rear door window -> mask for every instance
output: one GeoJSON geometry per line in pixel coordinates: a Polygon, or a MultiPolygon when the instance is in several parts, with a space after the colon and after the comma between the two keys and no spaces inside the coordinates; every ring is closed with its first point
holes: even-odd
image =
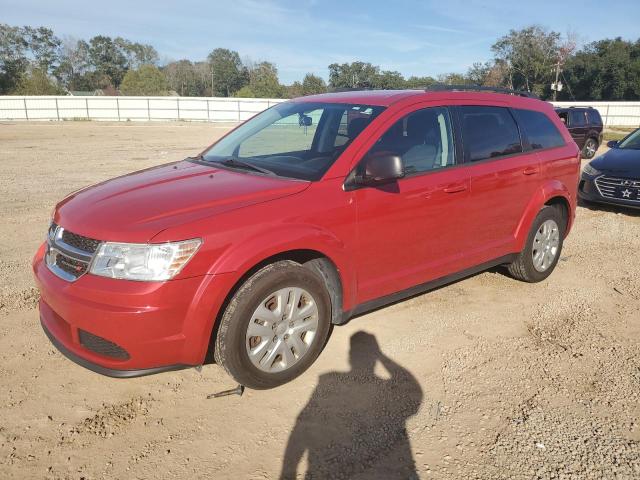
{"type": "Polygon", "coordinates": [[[443,107],[434,107],[417,110],[399,120],[383,134],[373,147],[371,151],[382,151],[394,153],[402,158],[405,170],[408,175],[431,171],[454,165],[455,161],[453,136],[450,117],[448,109],[443,107]]]}
{"type": "Polygon", "coordinates": [[[583,110],[579,110],[577,111],[570,111],[570,118],[569,116],[570,121],[569,126],[572,127],[584,127],[586,124],[585,114],[583,110]]]}
{"type": "Polygon", "coordinates": [[[503,107],[483,106],[462,106],[460,111],[465,162],[475,162],[523,152],[519,131],[516,123],[508,108],[503,107]]]}
{"type": "Polygon", "coordinates": [[[521,109],[516,109],[514,111],[520,126],[526,135],[530,149],[534,150],[558,147],[565,145],[564,139],[559,131],[553,123],[544,113],[536,111],[521,109]]]}

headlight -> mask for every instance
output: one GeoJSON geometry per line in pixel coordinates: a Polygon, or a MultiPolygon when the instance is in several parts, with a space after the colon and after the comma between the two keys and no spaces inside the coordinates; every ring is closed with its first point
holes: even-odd
{"type": "Polygon", "coordinates": [[[591,176],[596,176],[601,174],[603,172],[601,172],[593,167],[592,168],[591,164],[587,164],[583,169],[583,172],[591,176]]]}
{"type": "Polygon", "coordinates": [[[90,273],[111,278],[144,281],[158,281],[169,280],[179,273],[197,251],[202,242],[199,238],[185,241],[159,244],[135,244],[106,242],[101,245],[92,263],[90,273]]]}

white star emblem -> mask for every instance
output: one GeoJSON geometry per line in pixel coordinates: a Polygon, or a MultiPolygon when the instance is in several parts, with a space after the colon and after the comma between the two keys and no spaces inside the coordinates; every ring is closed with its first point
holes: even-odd
{"type": "Polygon", "coordinates": [[[623,198],[630,198],[632,192],[630,190],[626,189],[625,190],[621,192],[623,196],[623,198]]]}

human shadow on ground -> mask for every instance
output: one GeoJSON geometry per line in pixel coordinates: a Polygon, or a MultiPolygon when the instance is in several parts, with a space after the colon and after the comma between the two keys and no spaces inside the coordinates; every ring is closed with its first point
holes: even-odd
{"type": "Polygon", "coordinates": [[[318,384],[309,401],[298,417],[285,450],[281,479],[295,479],[305,452],[307,453],[307,468],[304,479],[349,479],[353,478],[406,479],[418,478],[406,427],[407,420],[417,413],[422,401],[422,391],[416,379],[405,369],[382,353],[374,336],[364,332],[356,332],[350,339],[350,357],[351,370],[347,372],[334,371],[321,375],[318,384]],[[388,378],[382,378],[373,372],[378,361],[388,373],[388,378]]]}

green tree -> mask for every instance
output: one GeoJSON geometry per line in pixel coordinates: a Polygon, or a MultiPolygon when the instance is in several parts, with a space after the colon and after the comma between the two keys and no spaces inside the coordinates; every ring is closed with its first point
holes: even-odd
{"type": "Polygon", "coordinates": [[[49,72],[59,59],[61,40],[55,36],[51,29],[44,27],[38,27],[36,28],[27,26],[23,28],[23,32],[35,64],[39,69],[45,72],[49,72]]]}
{"type": "Polygon", "coordinates": [[[465,85],[469,83],[468,79],[464,75],[457,73],[448,73],[444,74],[438,75],[438,83],[449,85],[465,85]]]}
{"type": "Polygon", "coordinates": [[[302,83],[299,81],[295,81],[294,83],[286,87],[286,96],[289,98],[295,98],[299,97],[304,96],[302,83]]]}
{"type": "Polygon", "coordinates": [[[235,97],[244,98],[256,98],[258,97],[250,85],[245,85],[234,94],[235,97]]]}
{"type": "Polygon", "coordinates": [[[307,73],[303,79],[301,86],[301,96],[325,93],[327,92],[327,86],[324,80],[320,77],[311,73],[307,73]]]}
{"type": "Polygon", "coordinates": [[[640,40],[632,42],[616,38],[594,42],[586,46],[567,61],[564,67],[564,76],[567,85],[560,95],[560,99],[593,100],[640,100],[640,40]]]}
{"type": "Polygon", "coordinates": [[[400,89],[405,88],[406,82],[404,78],[399,72],[395,71],[382,71],[375,77],[374,84],[374,88],[389,89],[400,89]]]}
{"type": "Polygon", "coordinates": [[[485,62],[484,64],[480,62],[475,62],[468,70],[465,76],[465,79],[467,83],[474,85],[484,86],[493,67],[493,64],[490,62],[485,62]]]}
{"type": "MultiPolygon", "coordinates": [[[[285,95],[285,89],[279,82],[277,68],[273,63],[267,62],[261,62],[247,68],[248,73],[250,90],[256,98],[279,98],[285,95]]],[[[246,89],[245,92],[250,91],[246,89]]]]}
{"type": "Polygon", "coordinates": [[[213,96],[219,96],[228,97],[248,83],[248,73],[246,69],[243,65],[237,52],[226,49],[219,48],[212,51],[208,56],[208,61],[212,76],[211,83],[213,96]]]}
{"type": "Polygon", "coordinates": [[[79,40],[71,38],[66,38],[62,43],[60,51],[59,64],[53,72],[58,81],[68,90],[72,91],[83,90],[92,90],[93,86],[88,78],[89,58],[88,52],[89,46],[84,40],[79,40]]]}
{"type": "Polygon", "coordinates": [[[508,84],[511,88],[533,92],[541,95],[553,80],[552,67],[559,58],[560,42],[560,34],[537,25],[533,25],[520,30],[512,30],[506,35],[497,40],[492,47],[496,60],[504,63],[507,68],[508,84]]]}
{"type": "Polygon", "coordinates": [[[419,89],[426,88],[438,82],[435,78],[428,76],[424,77],[412,76],[405,81],[405,88],[419,89]]]}
{"type": "Polygon", "coordinates": [[[156,50],[153,46],[130,41],[121,37],[116,37],[113,42],[125,57],[128,70],[138,68],[142,65],[149,64],[157,64],[159,56],[156,50]]]}
{"type": "Polygon", "coordinates": [[[142,65],[138,70],[129,70],[125,75],[120,87],[120,91],[126,95],[139,95],[158,96],[167,95],[168,91],[168,86],[165,77],[155,65],[142,65]]]}
{"type": "Polygon", "coordinates": [[[22,76],[26,71],[29,62],[26,55],[28,44],[23,31],[18,27],[13,27],[6,24],[0,24],[0,93],[5,94],[15,89],[22,76]]]}
{"type": "Polygon", "coordinates": [[[181,96],[203,96],[207,94],[207,82],[210,78],[207,63],[195,64],[188,60],[184,59],[175,62],[171,62],[161,69],[167,81],[170,90],[177,92],[181,96]]]}
{"type": "Polygon", "coordinates": [[[119,86],[127,70],[128,61],[120,46],[110,37],[99,35],[90,39],[89,44],[88,53],[90,64],[96,71],[109,77],[113,85],[117,87],[119,86]]]}
{"type": "Polygon", "coordinates": [[[59,95],[64,94],[64,90],[53,81],[52,81],[44,70],[40,68],[33,68],[31,72],[23,74],[12,94],[19,95],[59,95]]]}
{"type": "Polygon", "coordinates": [[[19,82],[27,82],[31,77],[31,73],[27,74],[30,67],[38,69],[47,76],[52,68],[56,65],[59,59],[60,39],[54,35],[53,30],[43,27],[14,27],[4,24],[0,24],[0,93],[7,93],[17,88],[19,82]]]}
{"type": "Polygon", "coordinates": [[[370,63],[356,61],[351,63],[338,64],[336,63],[329,65],[329,85],[333,88],[375,88],[380,69],[370,63]]]}

